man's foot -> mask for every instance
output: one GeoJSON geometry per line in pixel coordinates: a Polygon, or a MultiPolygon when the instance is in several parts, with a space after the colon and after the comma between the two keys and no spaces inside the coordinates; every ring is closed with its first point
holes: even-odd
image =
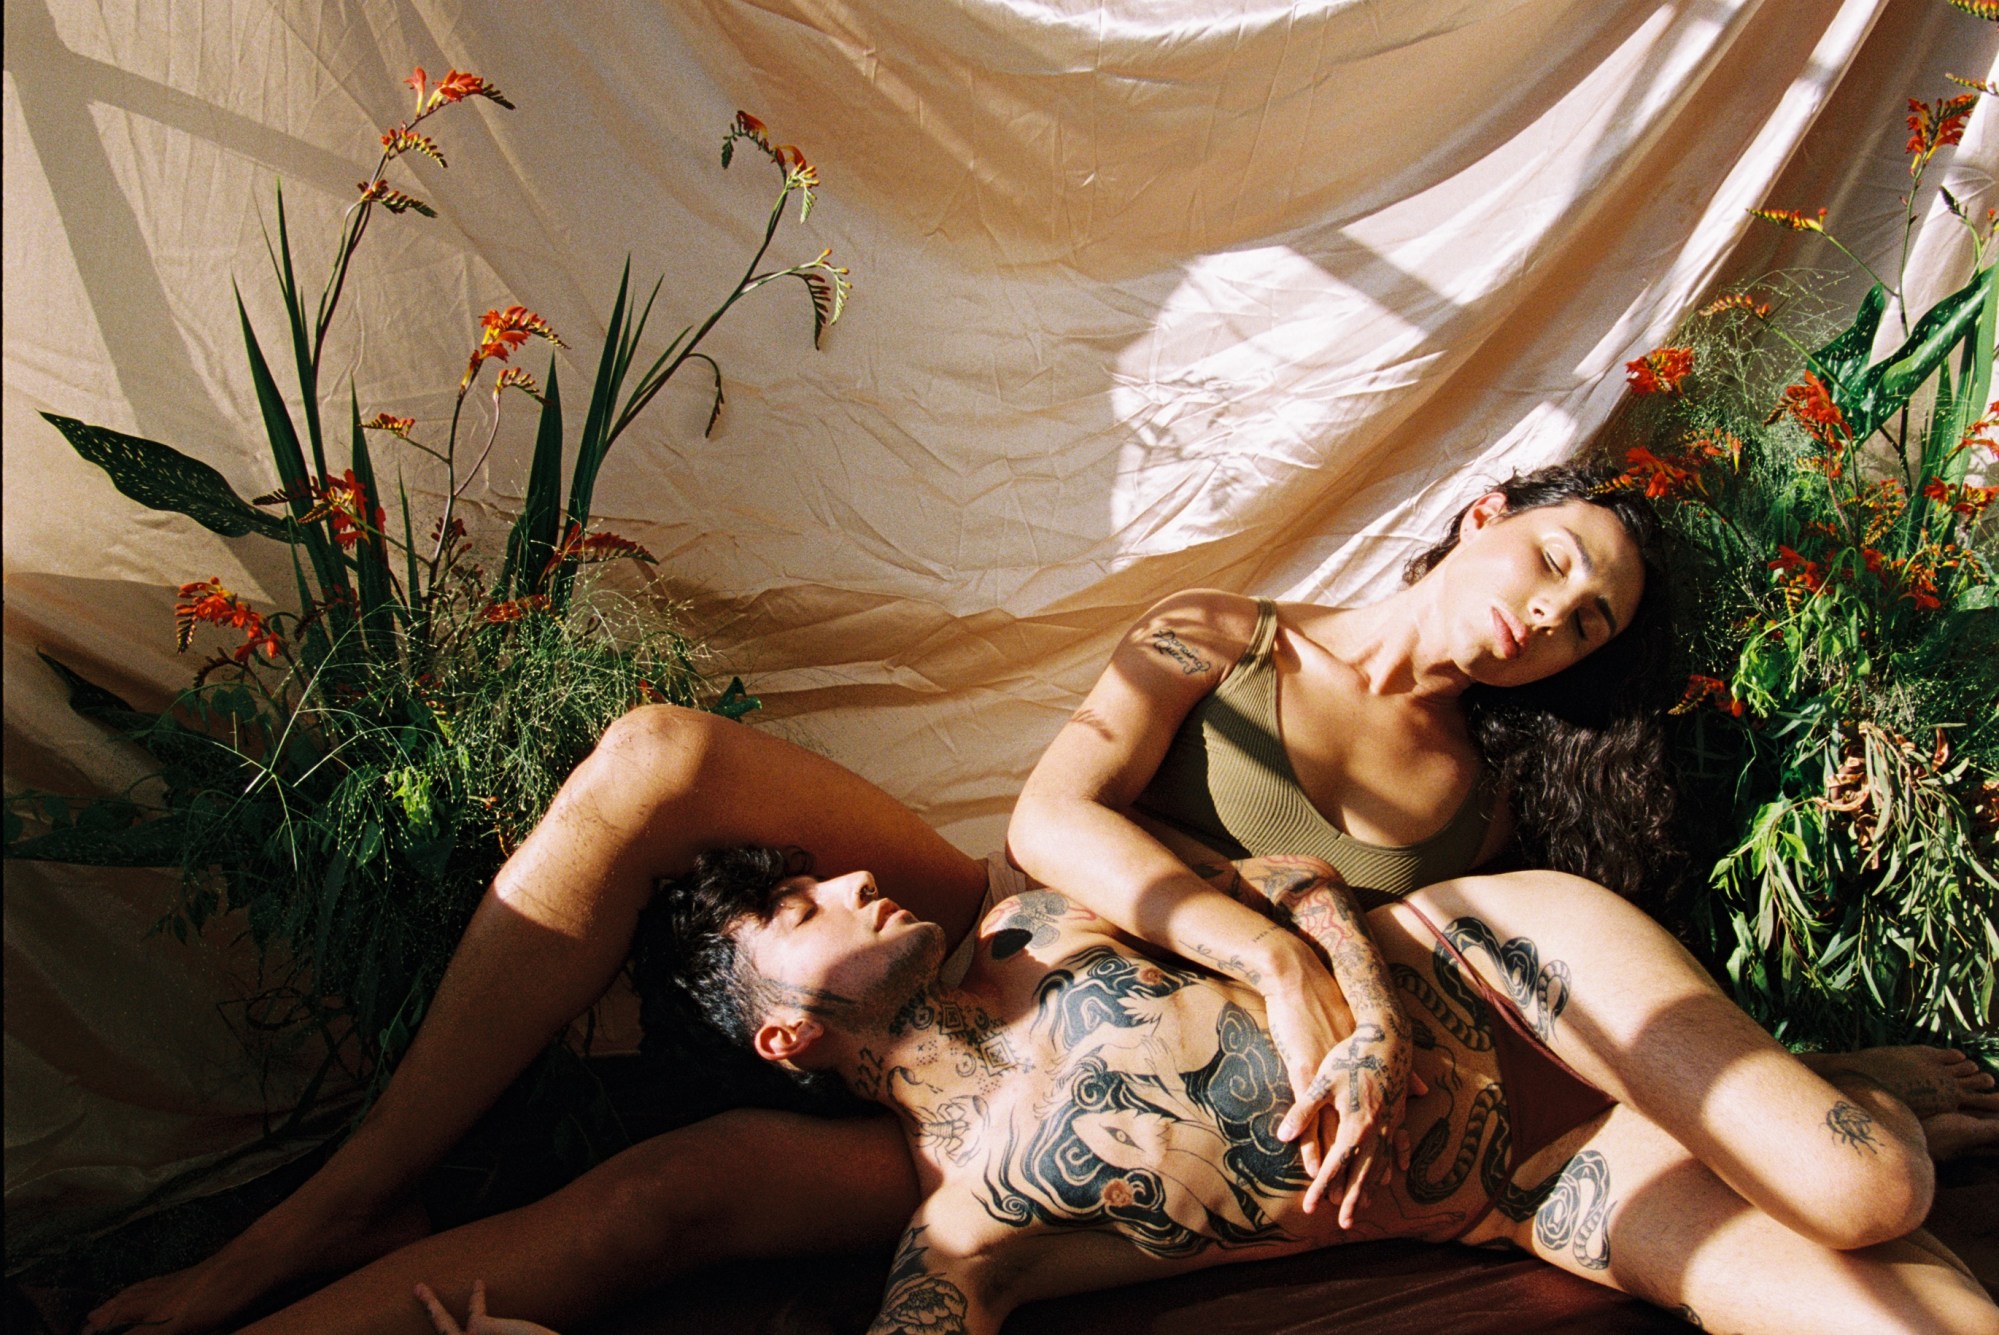
{"type": "Polygon", "coordinates": [[[1936,1162],[1947,1162],[1963,1154],[1999,1152],[1999,1112],[1959,1112],[1938,1113],[1920,1120],[1930,1155],[1936,1162]]]}
{"type": "Polygon", "coordinates": [[[344,1273],[430,1234],[429,1221],[420,1204],[412,1198],[379,1220],[360,1221],[344,1227],[319,1227],[289,1246],[274,1236],[281,1230],[269,1214],[202,1263],[133,1284],[93,1310],[84,1322],[83,1335],[107,1335],[128,1329],[148,1335],[187,1335],[222,1328],[285,1285],[314,1276],[344,1273]]]}
{"type": "Polygon", "coordinates": [[[1848,1070],[1872,1079],[1911,1108],[1919,1119],[1954,1112],[1999,1112],[1999,1093],[1994,1093],[1995,1079],[1958,1050],[1922,1045],[1867,1048],[1853,1053],[1802,1054],[1801,1061],[1822,1075],[1848,1070]]]}

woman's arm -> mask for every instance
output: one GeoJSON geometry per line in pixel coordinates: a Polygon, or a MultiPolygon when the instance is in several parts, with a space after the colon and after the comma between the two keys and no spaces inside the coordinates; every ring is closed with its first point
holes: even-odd
{"type": "Polygon", "coordinates": [[[1339,1118],[1338,1133],[1315,1172],[1303,1206],[1309,1212],[1340,1183],[1340,1226],[1349,1228],[1371,1177],[1384,1182],[1395,1167],[1407,1168],[1410,1147],[1401,1126],[1409,1092],[1427,1092],[1413,1070],[1409,1022],[1393,987],[1386,963],[1366,931],[1363,912],[1336,869],[1314,857],[1277,856],[1196,868],[1212,884],[1312,941],[1321,950],[1356,1019],[1353,1033],[1331,1051],[1279,1129],[1280,1139],[1292,1138],[1311,1109],[1329,1099],[1339,1118]]]}
{"type": "MultiPolygon", "coordinates": [[[[1197,702],[1214,688],[1251,639],[1256,616],[1253,599],[1196,589],[1156,604],[1123,638],[1083,705],[1058,734],[1030,775],[1009,827],[1009,852],[1028,874],[1065,892],[1138,938],[1256,987],[1266,999],[1272,1029],[1294,1090],[1311,1091],[1325,1062],[1354,1030],[1353,1017],[1320,958],[1306,941],[1251,907],[1218,892],[1126,814],[1159,766],[1177,729],[1197,702]]],[[[1300,1103],[1291,1131],[1313,1130],[1323,1099],[1300,1103]]],[[[1307,1169],[1320,1172],[1319,1141],[1307,1139],[1307,1169]]]]}

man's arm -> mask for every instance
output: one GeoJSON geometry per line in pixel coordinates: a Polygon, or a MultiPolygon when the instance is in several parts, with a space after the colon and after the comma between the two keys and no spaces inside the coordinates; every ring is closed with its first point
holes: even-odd
{"type": "Polygon", "coordinates": [[[1407,1167],[1408,1147],[1401,1125],[1412,1073],[1410,1027],[1379,951],[1367,934],[1359,906],[1335,869],[1316,858],[1266,856],[1230,865],[1196,867],[1197,872],[1240,902],[1259,909],[1303,936],[1321,953],[1353,1012],[1355,1032],[1328,1054],[1311,1084],[1300,1092],[1278,1135],[1287,1139],[1329,1099],[1340,1120],[1324,1162],[1309,1166],[1315,1177],[1304,1206],[1312,1210],[1344,1172],[1345,1187],[1340,1206],[1340,1225],[1348,1227],[1370,1175],[1378,1172],[1383,1181],[1395,1166],[1407,1167]]]}
{"type": "Polygon", "coordinates": [[[996,1335],[1008,1312],[991,1304],[973,1276],[972,1257],[953,1255],[930,1239],[924,1211],[920,1210],[900,1242],[888,1276],[881,1310],[869,1330],[869,1335],[996,1335]]]}

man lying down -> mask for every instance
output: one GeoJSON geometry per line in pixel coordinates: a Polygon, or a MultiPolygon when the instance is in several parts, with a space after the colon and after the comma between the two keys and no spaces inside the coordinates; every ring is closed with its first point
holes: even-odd
{"type": "MultiPolygon", "coordinates": [[[[1929,1208],[1933,1172],[1915,1116],[1865,1076],[1821,1078],[1790,1057],[1719,993],[1683,950],[1637,910],[1589,883],[1538,872],[1532,894],[1503,876],[1445,881],[1367,916],[1373,943],[1411,1017],[1416,1061],[1405,1125],[1414,1147],[1405,1171],[1360,1193],[1348,1228],[1334,1208],[1305,1209],[1311,1174],[1277,1130],[1292,1101],[1257,991],[1178,960],[1157,958],[1060,893],[1036,888],[996,904],[984,921],[961,983],[943,981],[944,933],[879,896],[868,873],[817,881],[772,849],[710,853],[660,896],[649,928],[687,1002],[719,1033],[808,1080],[833,1078],[899,1116],[924,1193],[896,1253],[875,1332],[995,1332],[1024,1301],[1383,1236],[1517,1246],[1574,1273],[1676,1310],[1691,1323],[1726,1331],[1999,1331],[1999,1312],[1955,1257],[1916,1227],[1929,1208]],[[1651,1093],[1673,1081],[1707,1091],[1695,1123],[1663,1127],[1645,1116],[1651,1093]]],[[[1313,913],[1342,891],[1325,865],[1298,858],[1242,863],[1235,887],[1256,890],[1279,919],[1313,913]]]]}

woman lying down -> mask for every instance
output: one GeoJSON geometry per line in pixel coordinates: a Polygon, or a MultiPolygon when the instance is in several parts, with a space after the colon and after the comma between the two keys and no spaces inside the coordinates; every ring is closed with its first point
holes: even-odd
{"type": "MultiPolygon", "coordinates": [[[[1693,1324],[1730,1331],[1999,1332],[1999,1311],[1955,1257],[1917,1228],[1931,1204],[1932,1166],[1915,1116],[1867,1077],[1815,1074],[1773,1042],[1648,918],[1597,885],[1549,872],[1462,878],[1425,888],[1360,920],[1333,869],[1308,858],[1254,858],[1224,879],[1280,922],[1332,924],[1330,966],[1363,1028],[1376,1021],[1364,999],[1397,990],[1415,1000],[1407,1167],[1342,1209],[1313,1209],[1314,1165],[1281,1133],[1293,1100],[1256,990],[1144,948],[1065,894],[1033,889],[1000,902],[983,920],[963,978],[944,977],[945,933],[881,896],[866,871],[818,881],[780,850],[752,847],[704,854],[640,928],[652,974],[719,1036],[807,1080],[836,1076],[852,1093],[892,1109],[917,1168],[921,1201],[901,1237],[872,1334],[994,1332],[1021,1302],[1378,1237],[1512,1244],[1568,1271],[1677,1311],[1693,1324]],[[1697,1116],[1655,1093],[1663,1082],[1702,1090],[1697,1116]]],[[[1395,1098],[1404,1073],[1354,1070],[1347,1077],[1384,1076],[1395,1098]]],[[[440,1331],[458,1328],[426,1290],[440,1331]]],[[[520,1329],[479,1315],[473,1329],[520,1329]]]]}
{"type": "MultiPolygon", "coordinates": [[[[1024,872],[1160,952],[1228,978],[1274,1049],[1299,1104],[1277,1129],[1299,1155],[1243,1191],[1230,1249],[1264,1252],[1299,1171],[1350,1220],[1368,1183],[1393,1170],[1413,1037],[1448,1044],[1471,1006],[1417,959],[1389,992],[1375,975],[1326,968],[1359,947],[1354,915],[1294,913],[1286,932],[1191,869],[1262,855],[1309,855],[1333,866],[1364,909],[1441,884],[1596,903],[1566,876],[1461,879],[1509,851],[1643,902],[1659,872],[1672,792],[1645,670],[1666,657],[1657,524],[1639,498],[1590,473],[1559,467],[1509,479],[1468,505],[1409,568],[1406,588],[1365,607],[1278,603],[1205,589],[1170,596],[1140,618],[1029,777],[1009,830],[1009,850],[1024,872]]],[[[254,1325],[256,1335],[421,1331],[407,1294],[425,1278],[460,1304],[483,1274],[504,1308],[563,1326],[709,1264],[888,1245],[927,1192],[890,1117],[827,1119],[741,1108],[639,1143],[533,1206],[432,1235],[409,1192],[510,1081],[618,976],[660,883],[688,875],[699,853],[747,845],[803,848],[826,877],[868,869],[891,897],[968,955],[1013,873],[1002,858],[974,862],[862,776],[760,729],[658,705],[622,718],[574,773],[479,905],[406,1058],[362,1124],[313,1178],[209,1260],[129,1288],[92,1313],[87,1330],[184,1335],[236,1325],[303,1281],[335,1281],[254,1325]]],[[[1820,1129],[1835,1099],[1875,1120],[1844,1152],[1892,1176],[1885,1111],[1806,1076],[1765,1041],[1737,1066],[1718,1067],[1701,1015],[1742,1016],[1703,988],[1701,1004],[1598,1032],[1566,1020],[1543,1035],[1592,1084],[1669,1135],[1772,1217],[1800,1228],[1803,1162],[1746,1155],[1730,1137],[1755,1134],[1773,1155],[1789,1134],[1719,1122],[1718,1089],[1767,1118],[1765,1099],[1820,1129]],[[1597,1067],[1641,1052],[1652,1080],[1605,1084],[1597,1067]]],[[[1499,1204],[1474,1238],[1506,1221],[1506,1166],[1587,1119],[1493,1067],[1507,1098],[1451,1083],[1431,1089],[1411,1164],[1429,1185],[1395,1197],[1431,1237],[1475,1189],[1499,1204]],[[1462,1159],[1477,1180],[1444,1173],[1462,1159]]],[[[1946,1157],[1999,1135],[1993,1080],[1955,1050],[1907,1048],[1807,1058],[1815,1070],[1877,1081],[1916,1114],[1932,1155],[1946,1157]]],[[[1513,937],[1540,942],[1543,1029],[1583,953],[1541,938],[1546,902],[1492,903],[1474,912],[1510,960],[1513,937]]],[[[1596,951],[1611,952],[1618,924],[1644,930],[1574,985],[1595,1007],[1625,1004],[1597,990],[1663,956],[1688,969],[1640,912],[1604,910],[1596,951]]],[[[1650,1294],[1640,1243],[1619,1240],[1623,1219],[1644,1235],[1645,1202],[1618,1181],[1596,1220],[1612,1244],[1606,1278],[1650,1294]]],[[[1925,1196],[1928,1168],[1869,1208],[1925,1196]]],[[[1498,1061],[1517,1049],[1503,1023],[1490,1031],[1498,1061]]],[[[1047,1062],[1006,1079],[1048,1079],[1047,1062]]]]}

